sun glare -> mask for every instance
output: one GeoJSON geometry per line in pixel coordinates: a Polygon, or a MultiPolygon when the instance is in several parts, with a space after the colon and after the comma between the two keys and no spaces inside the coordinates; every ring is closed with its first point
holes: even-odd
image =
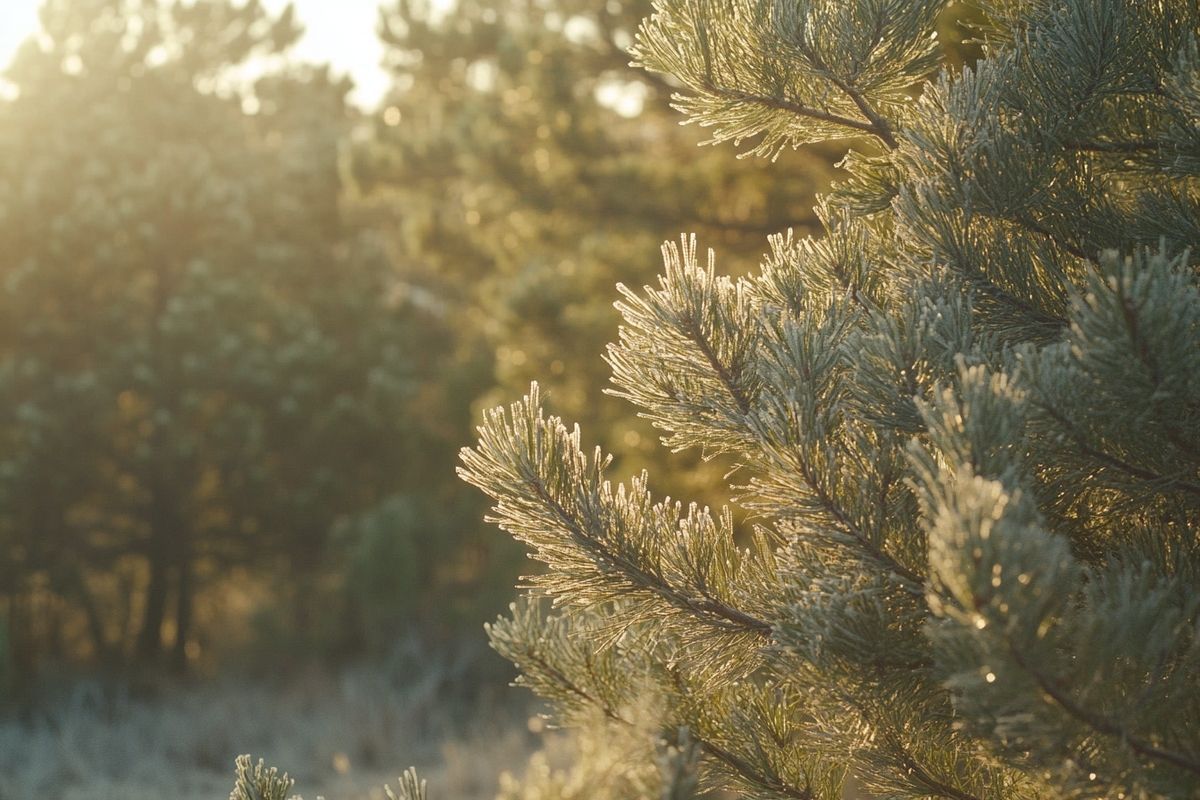
{"type": "MultiPolygon", "coordinates": [[[[380,64],[383,49],[375,34],[380,0],[293,0],[300,20],[307,29],[295,52],[300,58],[321,63],[328,62],[339,72],[350,76],[356,85],[351,98],[362,107],[373,107],[383,98],[389,86],[388,76],[380,64]]],[[[38,29],[37,10],[42,0],[0,0],[0,68],[7,66],[22,42],[38,29]]],[[[273,12],[283,8],[288,0],[264,0],[264,5],[273,12]]],[[[433,7],[449,7],[454,0],[434,0],[433,7]]],[[[4,81],[0,80],[0,98],[6,93],[4,81]]]]}

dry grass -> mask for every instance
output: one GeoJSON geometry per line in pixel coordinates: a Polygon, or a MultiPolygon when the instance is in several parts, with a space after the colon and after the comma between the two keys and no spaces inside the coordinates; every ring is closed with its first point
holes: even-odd
{"type": "Polygon", "coordinates": [[[383,799],[382,786],[409,765],[416,765],[441,797],[494,799],[502,771],[520,771],[537,743],[525,727],[527,698],[516,690],[479,693],[473,704],[454,694],[443,663],[423,672],[408,666],[357,668],[334,675],[314,673],[273,685],[230,682],[172,688],[153,697],[136,697],[92,683],[79,683],[35,715],[34,721],[0,720],[0,800],[203,800],[221,800],[229,795],[234,757],[249,752],[291,772],[301,793],[310,798],[323,795],[331,800],[383,799]]]}

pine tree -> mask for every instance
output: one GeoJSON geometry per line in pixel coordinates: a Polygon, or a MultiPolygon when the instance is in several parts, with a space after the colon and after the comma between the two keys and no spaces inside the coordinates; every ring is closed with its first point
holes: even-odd
{"type": "Polygon", "coordinates": [[[622,332],[607,354],[616,390],[663,430],[665,446],[736,458],[737,503],[752,519],[736,529],[731,512],[654,498],[645,475],[610,484],[605,453],[585,451],[582,434],[544,411],[536,385],[523,401],[488,414],[476,449],[464,451],[463,476],[495,499],[494,519],[548,566],[511,616],[489,627],[493,643],[568,725],[597,713],[622,726],[652,708],[662,737],[685,729],[700,755],[705,779],[752,797],[837,798],[851,783],[883,798],[1200,797],[1200,297],[1194,248],[1200,239],[1200,6],[1190,0],[990,0],[980,3],[983,59],[961,71],[940,71],[935,26],[946,2],[915,0],[659,0],[633,47],[639,63],[684,84],[675,101],[690,121],[769,159],[789,147],[846,139],[845,178],[819,201],[822,237],[773,236],[757,276],[725,278],[692,237],[664,247],[665,270],[657,286],[621,290],[622,332]]]}
{"type": "Polygon", "coordinates": [[[169,644],[175,665],[184,666],[197,631],[197,595],[236,565],[288,573],[297,625],[312,616],[315,576],[325,571],[333,523],[398,491],[428,487],[429,455],[439,431],[416,420],[429,374],[439,367],[449,330],[399,286],[391,262],[342,216],[340,145],[348,123],[344,83],[286,58],[300,31],[290,11],[270,15],[259,3],[96,0],[51,0],[42,7],[42,31],[25,44],[6,75],[20,95],[0,105],[0,596],[23,674],[54,644],[57,633],[35,616],[38,607],[64,607],[69,629],[87,631],[61,648],[69,654],[90,652],[101,660],[156,660],[169,644]],[[236,70],[272,67],[252,82],[236,70]]]}
{"type": "MultiPolygon", "coordinates": [[[[670,462],[656,446],[654,432],[627,404],[602,394],[609,375],[601,357],[619,323],[609,298],[616,280],[643,284],[658,268],[645,254],[655,251],[665,232],[693,228],[717,243],[742,272],[756,264],[766,234],[790,226],[813,230],[812,194],[831,179],[830,153],[793,153],[776,172],[763,162],[732,159],[713,148],[696,148],[703,132],[681,126],[667,103],[674,81],[630,66],[627,51],[650,0],[610,3],[581,0],[460,0],[444,11],[402,0],[385,5],[380,25],[396,87],[376,117],[375,135],[358,150],[356,176],[377,202],[390,204],[395,246],[405,260],[424,266],[460,310],[459,318],[487,354],[489,376],[476,388],[483,408],[521,393],[535,376],[555,395],[559,408],[586,421],[599,441],[625,462],[653,469],[670,462]]],[[[688,454],[671,460],[694,468],[674,470],[672,491],[710,489],[721,484],[722,464],[703,465],[688,454]]]]}
{"type": "Polygon", "coordinates": [[[775,236],[756,277],[723,278],[690,238],[664,248],[665,272],[657,287],[623,291],[624,330],[608,353],[617,389],[665,431],[667,446],[736,454],[740,505],[754,514],[749,528],[735,530],[729,513],[652,499],[644,475],[618,487],[607,482],[605,454],[584,452],[581,432],[544,413],[536,386],[522,402],[488,415],[477,449],[464,452],[464,476],[497,499],[494,517],[548,565],[527,600],[490,629],[493,642],[568,724],[601,716],[635,730],[648,712],[668,742],[686,730],[709,780],[754,797],[837,798],[852,781],[876,796],[978,798],[1200,796],[1200,557],[1193,532],[1200,521],[1200,299],[1195,256],[1200,129],[1200,7],[1187,0],[982,1],[984,58],[968,70],[936,74],[935,18],[943,2],[867,0],[660,0],[636,42],[641,64],[676,76],[688,89],[677,102],[690,119],[762,156],[815,141],[852,139],[844,180],[820,201],[823,237],[775,236]]]}

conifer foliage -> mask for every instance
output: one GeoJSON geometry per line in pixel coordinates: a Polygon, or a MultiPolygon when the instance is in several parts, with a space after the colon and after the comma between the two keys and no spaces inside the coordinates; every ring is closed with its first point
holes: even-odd
{"type": "Polygon", "coordinates": [[[295,626],[306,633],[319,626],[314,587],[340,550],[332,530],[340,521],[366,514],[400,490],[433,495],[444,481],[425,481],[440,447],[434,427],[418,421],[424,397],[437,397],[428,375],[445,364],[451,330],[413,300],[383,248],[345,212],[340,142],[349,123],[345,83],[287,56],[301,32],[290,9],[271,14],[258,2],[47,0],[40,11],[41,31],[24,45],[4,76],[19,93],[0,103],[0,589],[18,696],[27,694],[43,657],[84,653],[109,664],[170,662],[187,669],[208,631],[203,592],[241,567],[256,570],[256,580],[286,571],[295,626]]]}
{"type": "Polygon", "coordinates": [[[669,485],[654,434],[628,404],[602,395],[610,374],[601,356],[619,321],[609,298],[616,280],[641,285],[658,271],[651,254],[671,231],[694,230],[736,264],[755,265],[765,235],[792,225],[807,231],[817,228],[811,198],[832,174],[829,152],[792,153],[777,171],[760,162],[736,160],[712,148],[697,149],[704,132],[682,127],[666,101],[676,82],[630,65],[627,51],[643,18],[653,9],[650,0],[605,3],[586,0],[456,0],[447,9],[400,0],[382,8],[380,30],[395,86],[377,117],[374,135],[355,148],[354,175],[369,197],[384,210],[389,239],[402,261],[420,266],[431,286],[450,299],[461,328],[478,338],[488,374],[472,388],[481,408],[520,395],[534,377],[553,395],[559,412],[588,420],[595,442],[657,474],[660,491],[709,491],[722,483],[719,465],[672,471],[669,485]]]}
{"type": "Polygon", "coordinates": [[[477,447],[464,452],[463,476],[495,499],[494,519],[548,566],[511,617],[490,627],[493,644],[568,724],[596,713],[637,726],[649,708],[667,740],[686,729],[706,781],[755,797],[838,798],[850,780],[875,796],[986,799],[1049,797],[1195,797],[1200,791],[1200,295],[1193,247],[1200,241],[1200,8],[1189,0],[997,0],[981,1],[984,58],[966,70],[935,73],[941,57],[934,31],[946,2],[909,0],[659,0],[633,46],[638,63],[683,83],[675,102],[689,120],[761,157],[811,142],[851,139],[843,181],[818,203],[825,233],[815,238],[775,235],[757,276],[730,280],[690,237],[664,247],[665,270],[657,286],[621,290],[624,325],[608,356],[616,389],[662,429],[667,447],[735,455],[738,502],[751,521],[741,528],[730,513],[653,497],[646,475],[614,486],[604,453],[586,451],[580,431],[545,413],[536,386],[523,401],[488,414],[477,447]]]}

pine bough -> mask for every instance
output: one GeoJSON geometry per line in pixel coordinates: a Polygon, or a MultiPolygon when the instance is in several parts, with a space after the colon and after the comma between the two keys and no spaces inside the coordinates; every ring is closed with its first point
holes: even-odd
{"type": "Polygon", "coordinates": [[[755,798],[838,798],[853,784],[880,798],[1200,798],[1200,296],[1194,247],[1200,240],[1200,5],[1193,0],[994,0],[979,3],[984,59],[958,74],[941,73],[934,26],[947,3],[918,0],[659,0],[635,43],[637,61],[678,81],[677,107],[718,141],[749,142],[754,156],[830,139],[852,139],[843,181],[819,201],[824,237],[775,236],[756,276],[731,281],[689,237],[667,247],[659,286],[621,290],[624,325],[608,354],[616,389],[665,432],[665,445],[736,458],[737,513],[653,498],[645,475],[617,487],[606,479],[607,456],[585,451],[580,432],[544,412],[535,386],[521,403],[489,413],[476,448],[464,451],[462,476],[496,499],[493,519],[546,564],[513,614],[488,628],[494,645],[567,724],[601,714],[614,724],[646,729],[669,741],[686,732],[703,780],[755,798]]]}

